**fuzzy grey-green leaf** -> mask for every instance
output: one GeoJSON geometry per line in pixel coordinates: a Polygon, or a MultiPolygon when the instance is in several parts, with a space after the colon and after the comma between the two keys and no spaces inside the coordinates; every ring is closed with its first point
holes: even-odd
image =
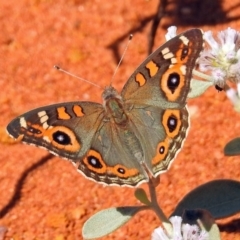
{"type": "Polygon", "coordinates": [[[180,202],[177,206],[172,214],[172,217],[176,215],[181,216],[185,209],[204,209],[208,210],[215,219],[227,217],[240,212],[240,182],[232,180],[215,180],[202,185],[196,188],[186,195],[180,202]]]}
{"type": "Polygon", "coordinates": [[[240,155],[240,138],[238,138],[240,137],[236,138],[227,143],[225,147],[224,148],[224,154],[227,156],[233,156],[240,155]]]}
{"type": "Polygon", "coordinates": [[[204,81],[192,79],[191,81],[191,85],[190,87],[191,89],[189,93],[188,94],[188,98],[193,98],[198,97],[204,93],[210,86],[213,86],[213,83],[209,81],[204,81]]]}
{"type": "Polygon", "coordinates": [[[82,233],[84,239],[93,239],[101,237],[106,235],[114,231],[123,225],[128,221],[138,212],[142,210],[146,209],[146,206],[126,206],[128,207],[123,207],[111,208],[103,210],[97,213],[88,219],[83,226],[82,233]]]}
{"type": "Polygon", "coordinates": [[[208,236],[208,240],[221,240],[219,229],[216,223],[212,225],[212,227],[208,233],[209,234],[208,236]]]}
{"type": "Polygon", "coordinates": [[[152,205],[151,204],[151,202],[150,202],[144,189],[140,188],[138,188],[134,191],[136,192],[134,193],[136,198],[142,203],[148,206],[152,205]]]}

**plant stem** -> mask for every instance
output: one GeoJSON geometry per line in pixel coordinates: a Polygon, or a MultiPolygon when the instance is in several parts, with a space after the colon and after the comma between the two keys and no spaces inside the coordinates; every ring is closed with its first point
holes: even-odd
{"type": "Polygon", "coordinates": [[[213,82],[213,78],[212,77],[208,75],[198,71],[195,69],[193,69],[192,73],[196,76],[197,76],[205,80],[213,82]]]}
{"type": "Polygon", "coordinates": [[[164,214],[157,201],[156,190],[156,188],[152,179],[150,178],[148,183],[150,195],[151,201],[151,206],[152,208],[156,213],[159,219],[163,222],[170,223],[168,219],[165,214],[164,214]]]}
{"type": "MultiPolygon", "coordinates": [[[[172,233],[172,226],[170,222],[166,216],[163,212],[161,208],[158,203],[156,193],[156,184],[154,184],[154,180],[156,180],[156,179],[152,180],[154,179],[150,178],[148,183],[150,195],[151,200],[151,204],[150,206],[154,212],[155,212],[162,223],[166,231],[170,234],[172,233]]],[[[157,179],[158,180],[161,178],[159,177],[157,179]]]]}

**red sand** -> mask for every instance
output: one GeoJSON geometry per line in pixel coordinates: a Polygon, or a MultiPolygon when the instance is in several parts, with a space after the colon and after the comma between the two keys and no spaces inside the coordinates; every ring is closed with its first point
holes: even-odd
{"type": "MultiPolygon", "coordinates": [[[[0,179],[0,206],[3,216],[0,220],[0,226],[4,226],[8,229],[4,239],[25,240],[68,240],[81,239],[81,229],[84,222],[93,214],[105,208],[139,204],[134,197],[134,189],[115,187],[106,187],[88,180],[78,173],[71,163],[55,157],[42,163],[41,159],[49,154],[44,150],[21,144],[8,144],[10,140],[6,137],[4,129],[8,122],[16,116],[33,108],[63,101],[82,100],[101,101],[101,90],[55,70],[53,66],[57,64],[77,75],[104,86],[108,85],[117,64],[116,54],[122,54],[129,33],[134,33],[134,38],[114,81],[114,85],[120,90],[130,75],[147,55],[148,37],[152,21],[147,21],[156,13],[158,0],[146,1],[99,1],[73,0],[65,1],[37,0],[1,1],[0,3],[0,57],[0,85],[1,89],[0,100],[0,124],[1,128],[0,157],[1,164],[0,179]],[[115,52],[111,45],[116,46],[115,52]]],[[[159,201],[165,213],[169,215],[178,201],[193,188],[208,181],[222,178],[240,180],[239,157],[224,157],[222,148],[229,140],[240,135],[240,126],[239,115],[233,109],[224,92],[218,93],[213,87],[199,98],[189,101],[189,108],[191,112],[191,128],[183,149],[168,172],[162,175],[158,191],[159,201]]],[[[237,0],[223,1],[222,8],[213,5],[219,1],[211,1],[212,7],[201,8],[198,16],[199,26],[204,30],[222,30],[229,26],[239,30],[240,7],[237,0]]],[[[161,224],[152,211],[146,211],[137,215],[126,225],[104,239],[149,239],[152,231],[161,224]]],[[[195,20],[191,26],[183,23],[175,17],[165,17],[158,29],[155,39],[155,48],[164,42],[165,29],[160,26],[179,25],[178,32],[197,26],[195,20]]],[[[222,240],[240,239],[239,232],[228,233],[222,232],[222,240]]]]}

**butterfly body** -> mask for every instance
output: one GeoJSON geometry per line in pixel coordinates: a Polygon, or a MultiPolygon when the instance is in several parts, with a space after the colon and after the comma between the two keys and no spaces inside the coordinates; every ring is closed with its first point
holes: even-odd
{"type": "Polygon", "coordinates": [[[173,160],[180,149],[186,137],[189,124],[189,118],[186,106],[186,101],[190,86],[192,71],[203,45],[202,32],[198,29],[193,29],[173,38],[148,57],[135,71],[124,86],[120,94],[111,86],[106,87],[103,92],[103,104],[91,102],[70,102],[56,104],[36,109],[22,115],[13,120],[7,127],[8,133],[15,138],[21,138],[23,142],[43,147],[57,155],[68,159],[77,164],[78,170],[90,179],[111,185],[120,185],[135,186],[149,179],[148,173],[155,177],[168,169],[173,160]]]}

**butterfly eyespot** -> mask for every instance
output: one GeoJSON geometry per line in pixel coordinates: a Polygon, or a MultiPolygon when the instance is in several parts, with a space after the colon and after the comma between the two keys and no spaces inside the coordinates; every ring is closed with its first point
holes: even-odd
{"type": "Polygon", "coordinates": [[[165,148],[166,147],[162,146],[159,148],[159,152],[160,154],[164,154],[165,150],[165,148]]]}
{"type": "Polygon", "coordinates": [[[53,137],[54,141],[58,143],[58,144],[65,145],[70,145],[71,143],[71,139],[69,135],[64,132],[60,131],[57,131],[53,133],[53,137]]]}
{"type": "Polygon", "coordinates": [[[38,129],[32,127],[28,127],[27,131],[28,129],[28,133],[29,132],[33,134],[41,134],[42,132],[38,129]]]}
{"type": "Polygon", "coordinates": [[[99,160],[99,159],[93,156],[88,156],[87,159],[88,163],[93,167],[96,168],[101,169],[103,166],[99,160]]]}
{"type": "Polygon", "coordinates": [[[184,47],[182,51],[181,58],[181,60],[185,60],[184,59],[188,54],[188,50],[190,50],[186,47],[184,47]]]}
{"type": "Polygon", "coordinates": [[[152,160],[152,164],[155,165],[162,161],[166,156],[168,152],[169,146],[169,141],[167,137],[164,141],[159,142],[156,148],[156,155],[154,156],[152,160]]]}
{"type": "Polygon", "coordinates": [[[177,119],[174,115],[173,115],[169,116],[169,117],[167,121],[167,125],[170,132],[173,132],[176,128],[178,120],[177,119]]]}
{"type": "Polygon", "coordinates": [[[125,169],[119,167],[117,170],[120,174],[125,174],[126,170],[125,172],[125,169]]]}
{"type": "Polygon", "coordinates": [[[162,118],[162,123],[166,132],[168,137],[172,138],[176,137],[179,133],[183,122],[182,121],[181,110],[175,109],[168,109],[164,111],[162,118]]]}
{"type": "Polygon", "coordinates": [[[178,73],[172,73],[168,76],[167,85],[169,89],[170,89],[173,94],[174,92],[178,87],[180,83],[180,77],[178,73]]]}

